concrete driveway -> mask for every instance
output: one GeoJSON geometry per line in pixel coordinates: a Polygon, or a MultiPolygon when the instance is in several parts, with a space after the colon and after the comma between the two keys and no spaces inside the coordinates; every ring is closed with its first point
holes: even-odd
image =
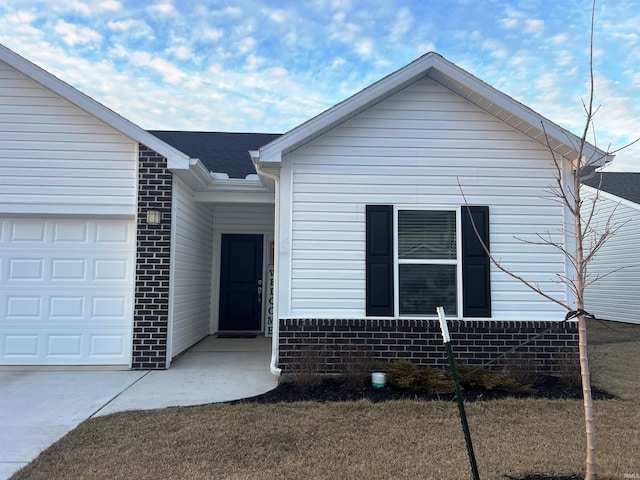
{"type": "Polygon", "coordinates": [[[0,480],[8,479],[14,472],[34,459],[38,454],[86,419],[96,415],[104,415],[120,411],[194,405],[233,400],[258,395],[276,387],[278,379],[269,372],[270,350],[270,339],[217,339],[210,337],[190,349],[173,363],[170,369],[163,371],[14,371],[0,371],[0,480]]]}

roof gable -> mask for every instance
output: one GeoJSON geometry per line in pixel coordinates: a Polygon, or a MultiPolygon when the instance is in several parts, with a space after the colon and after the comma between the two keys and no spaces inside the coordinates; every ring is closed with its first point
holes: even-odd
{"type": "MultiPolygon", "coordinates": [[[[257,160],[265,166],[278,165],[284,155],[345,122],[367,109],[391,96],[423,78],[428,77],[517,130],[541,144],[546,145],[547,137],[555,153],[574,160],[578,155],[579,137],[550,121],[514,99],[496,89],[435,53],[431,52],[423,56],[290,131],[261,148],[257,160]]],[[[612,159],[605,152],[587,143],[584,154],[586,159],[599,164],[604,164],[612,159]]]]}
{"type": "Polygon", "coordinates": [[[179,168],[189,168],[190,162],[189,156],[157,138],[118,114],[41,68],[0,44],[0,61],[4,62],[16,70],[103,122],[132,139],[147,146],[167,158],[170,167],[179,168]]]}

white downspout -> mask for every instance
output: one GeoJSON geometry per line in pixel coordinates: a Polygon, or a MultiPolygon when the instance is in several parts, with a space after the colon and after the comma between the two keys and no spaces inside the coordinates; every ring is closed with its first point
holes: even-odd
{"type": "Polygon", "coordinates": [[[273,375],[280,376],[282,369],[277,367],[279,344],[279,318],[278,314],[279,280],[278,255],[279,245],[279,237],[280,199],[279,176],[267,173],[262,168],[260,164],[259,151],[250,151],[252,162],[258,174],[274,181],[275,187],[275,201],[274,224],[274,280],[272,342],[272,348],[270,366],[270,370],[273,375]]]}

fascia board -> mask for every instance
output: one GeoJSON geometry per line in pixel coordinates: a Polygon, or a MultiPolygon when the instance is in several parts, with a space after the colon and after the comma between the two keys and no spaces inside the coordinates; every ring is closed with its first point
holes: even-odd
{"type": "Polygon", "coordinates": [[[198,159],[191,158],[189,161],[189,171],[197,180],[204,189],[213,183],[213,180],[208,170],[204,164],[198,159]]]}
{"type": "Polygon", "coordinates": [[[167,158],[170,168],[189,168],[189,157],[108,108],[55,76],[4,46],[0,44],[0,59],[23,74],[115,129],[132,139],[146,146],[167,158]]]}

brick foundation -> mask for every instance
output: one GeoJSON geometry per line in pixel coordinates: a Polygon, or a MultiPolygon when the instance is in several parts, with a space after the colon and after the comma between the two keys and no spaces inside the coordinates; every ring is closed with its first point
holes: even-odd
{"type": "MultiPolygon", "coordinates": [[[[344,371],[344,364],[364,355],[371,360],[391,361],[398,359],[408,359],[419,365],[443,367],[449,366],[438,320],[368,319],[280,319],[279,366],[286,372],[302,360],[304,351],[322,352],[322,373],[329,374],[344,371]]],[[[578,338],[577,323],[534,322],[518,321],[474,321],[448,320],[452,346],[457,362],[500,369],[509,362],[523,364],[541,374],[561,374],[566,368],[567,359],[576,360],[578,353],[578,338]],[[529,340],[531,342],[502,358],[497,358],[529,340]],[[536,339],[534,337],[549,328],[553,330],[536,339]]]]}
{"type": "Polygon", "coordinates": [[[144,146],[140,144],[139,151],[137,241],[132,361],[132,369],[166,369],[167,363],[168,320],[169,316],[170,246],[171,234],[172,174],[167,168],[167,159],[144,146]],[[157,226],[146,225],[146,212],[151,209],[161,211],[161,223],[157,226]]]}

